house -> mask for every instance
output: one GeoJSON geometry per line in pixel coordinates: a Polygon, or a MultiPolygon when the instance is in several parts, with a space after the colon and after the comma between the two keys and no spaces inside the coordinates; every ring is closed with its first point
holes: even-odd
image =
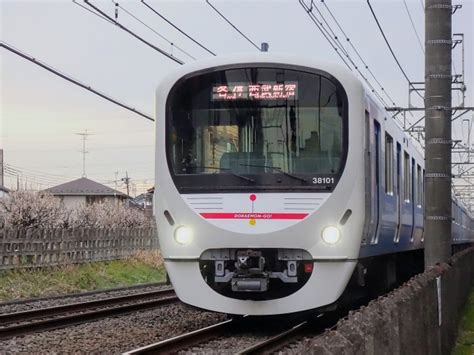
{"type": "Polygon", "coordinates": [[[144,209],[147,209],[152,207],[152,202],[153,194],[146,192],[147,193],[143,193],[133,199],[132,202],[136,205],[144,209]]]}
{"type": "Polygon", "coordinates": [[[3,186],[0,186],[0,199],[2,199],[8,197],[10,190],[7,188],[3,186]]]}
{"type": "Polygon", "coordinates": [[[148,216],[152,216],[153,214],[153,203],[154,187],[148,189],[147,192],[141,194],[135,198],[131,201],[135,206],[139,207],[145,211],[148,216]]]}
{"type": "Polygon", "coordinates": [[[55,196],[61,198],[66,208],[74,208],[82,204],[91,204],[101,202],[124,203],[129,198],[126,194],[91,180],[84,177],[79,179],[53,187],[49,188],[43,191],[50,193],[55,196]]]}

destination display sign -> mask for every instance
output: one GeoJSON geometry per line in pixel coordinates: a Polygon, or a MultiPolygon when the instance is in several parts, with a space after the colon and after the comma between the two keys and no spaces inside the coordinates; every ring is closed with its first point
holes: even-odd
{"type": "Polygon", "coordinates": [[[217,101],[249,100],[266,100],[289,99],[297,99],[298,86],[296,82],[286,82],[284,83],[268,82],[256,84],[242,83],[230,83],[227,85],[217,85],[212,87],[211,101],[217,101]]]}

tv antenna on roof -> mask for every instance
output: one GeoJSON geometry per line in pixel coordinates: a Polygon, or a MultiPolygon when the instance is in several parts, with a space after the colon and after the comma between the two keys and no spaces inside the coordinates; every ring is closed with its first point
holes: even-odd
{"type": "Polygon", "coordinates": [[[82,177],[84,178],[86,177],[85,164],[85,155],[90,152],[86,151],[86,144],[87,136],[92,135],[90,132],[89,134],[87,129],[85,129],[83,133],[76,133],[74,134],[82,136],[83,147],[81,152],[83,156],[83,168],[82,177]]]}

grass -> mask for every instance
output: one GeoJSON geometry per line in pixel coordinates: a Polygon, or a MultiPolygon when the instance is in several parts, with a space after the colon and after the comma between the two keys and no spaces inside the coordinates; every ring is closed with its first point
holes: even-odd
{"type": "Polygon", "coordinates": [[[140,252],[127,259],[107,262],[99,262],[76,265],[68,265],[59,267],[30,270],[16,270],[0,271],[0,301],[4,301],[34,297],[59,295],[67,293],[80,292],[154,282],[160,282],[165,281],[165,272],[162,258],[159,251],[149,252],[140,252]]]}
{"type": "Polygon", "coordinates": [[[472,288],[471,293],[467,302],[464,315],[460,325],[459,333],[455,348],[452,355],[470,355],[474,354],[474,288],[472,288]]]}

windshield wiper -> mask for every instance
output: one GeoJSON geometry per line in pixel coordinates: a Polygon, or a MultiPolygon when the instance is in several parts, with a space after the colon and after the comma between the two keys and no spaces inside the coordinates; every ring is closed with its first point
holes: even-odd
{"type": "Polygon", "coordinates": [[[255,180],[236,173],[231,171],[231,169],[222,168],[206,166],[197,166],[196,169],[198,168],[205,169],[213,169],[221,171],[223,171],[241,179],[254,183],[255,183],[255,180]]]}
{"type": "Polygon", "coordinates": [[[286,172],[281,169],[282,168],[270,166],[264,165],[260,165],[244,164],[240,164],[241,166],[254,167],[266,168],[274,170],[279,172],[288,177],[298,180],[307,184],[308,183],[307,180],[304,179],[292,174],[286,172]]]}

